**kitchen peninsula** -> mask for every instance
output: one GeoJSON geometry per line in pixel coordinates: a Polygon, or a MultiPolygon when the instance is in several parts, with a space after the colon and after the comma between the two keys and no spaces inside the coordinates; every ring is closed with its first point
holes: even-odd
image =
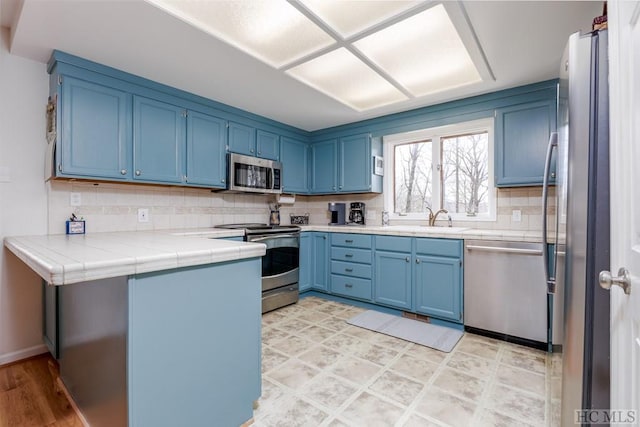
{"type": "Polygon", "coordinates": [[[54,290],[57,297],[57,347],[61,379],[88,423],[93,426],[241,425],[253,417],[253,402],[260,397],[260,334],[261,256],[265,254],[265,245],[215,239],[238,235],[233,231],[214,231],[199,234],[156,231],[13,237],[5,238],[4,245],[48,283],[45,290],[54,290]]]}

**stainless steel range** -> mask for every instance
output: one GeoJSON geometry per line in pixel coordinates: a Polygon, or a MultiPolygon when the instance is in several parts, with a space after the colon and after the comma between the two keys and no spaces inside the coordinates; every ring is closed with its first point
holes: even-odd
{"type": "Polygon", "coordinates": [[[243,229],[245,233],[245,241],[264,243],[267,247],[266,253],[262,258],[262,314],[269,311],[297,302],[299,294],[299,241],[300,227],[283,225],[279,226],[263,224],[250,223],[248,224],[228,224],[216,226],[216,228],[233,229],[243,229]]]}

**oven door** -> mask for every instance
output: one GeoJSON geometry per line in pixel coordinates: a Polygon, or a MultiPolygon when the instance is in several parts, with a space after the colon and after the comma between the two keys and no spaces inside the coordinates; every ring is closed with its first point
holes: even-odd
{"type": "Polygon", "coordinates": [[[247,237],[247,241],[263,243],[267,246],[266,253],[262,258],[262,290],[265,291],[297,283],[299,278],[299,233],[289,233],[285,234],[257,235],[247,237]]]}

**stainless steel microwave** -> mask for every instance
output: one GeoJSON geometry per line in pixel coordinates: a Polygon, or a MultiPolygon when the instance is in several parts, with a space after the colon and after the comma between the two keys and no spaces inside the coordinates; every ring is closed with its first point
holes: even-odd
{"type": "Polygon", "coordinates": [[[228,191],[239,192],[274,193],[282,193],[282,164],[276,161],[238,154],[230,153],[228,156],[228,191]]]}

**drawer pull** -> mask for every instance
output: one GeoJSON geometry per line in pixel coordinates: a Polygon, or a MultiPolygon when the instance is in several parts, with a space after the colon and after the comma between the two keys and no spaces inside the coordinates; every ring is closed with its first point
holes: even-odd
{"type": "Polygon", "coordinates": [[[345,268],[345,272],[353,272],[353,269],[351,268],[345,268]]]}
{"type": "Polygon", "coordinates": [[[408,264],[410,262],[410,258],[408,257],[406,257],[405,260],[408,264]]]}
{"type": "Polygon", "coordinates": [[[353,243],[353,240],[351,239],[347,239],[346,238],[345,243],[353,243]]]}
{"type": "Polygon", "coordinates": [[[348,283],[344,285],[346,286],[344,287],[349,288],[353,288],[353,285],[349,283],[348,283]]]}
{"type": "Polygon", "coordinates": [[[353,256],[353,254],[345,254],[345,257],[348,258],[352,258],[353,256]]]}

